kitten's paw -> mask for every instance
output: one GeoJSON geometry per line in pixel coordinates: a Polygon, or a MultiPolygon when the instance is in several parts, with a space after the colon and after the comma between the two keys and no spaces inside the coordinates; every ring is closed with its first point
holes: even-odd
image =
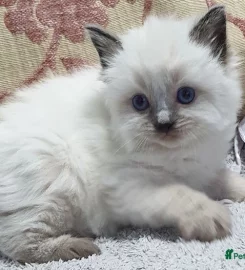
{"type": "Polygon", "coordinates": [[[100,250],[90,239],[86,238],[76,238],[69,235],[63,235],[56,238],[49,238],[41,242],[37,243],[36,247],[32,245],[21,248],[11,257],[21,263],[46,263],[50,261],[56,261],[60,260],[66,261],[74,259],[86,258],[91,255],[96,254],[100,254],[100,250]]]}
{"type": "Polygon", "coordinates": [[[225,190],[224,195],[224,199],[230,199],[234,201],[239,202],[245,201],[245,178],[236,173],[229,171],[227,171],[226,174],[225,190]]]}
{"type": "Polygon", "coordinates": [[[68,241],[64,242],[63,245],[58,248],[56,254],[54,254],[54,258],[51,258],[51,260],[57,260],[61,259],[65,261],[73,259],[87,258],[89,256],[95,254],[100,254],[100,250],[97,245],[94,244],[90,239],[86,238],[75,238],[71,237],[68,241]]]}
{"type": "Polygon", "coordinates": [[[207,199],[207,200],[194,207],[196,208],[189,212],[184,214],[180,219],[178,228],[179,228],[182,237],[187,240],[196,239],[202,241],[211,241],[215,239],[219,239],[224,237],[230,234],[231,226],[231,220],[229,210],[224,206],[217,202],[207,199]]]}

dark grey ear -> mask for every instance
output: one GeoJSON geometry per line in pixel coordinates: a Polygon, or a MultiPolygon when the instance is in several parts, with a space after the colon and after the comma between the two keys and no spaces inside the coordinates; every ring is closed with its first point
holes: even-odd
{"type": "Polygon", "coordinates": [[[122,45],[120,40],[115,36],[105,31],[105,30],[98,26],[93,25],[89,25],[85,27],[88,31],[91,39],[99,55],[101,64],[103,68],[107,68],[109,66],[111,58],[120,50],[122,49],[122,45]]]}
{"type": "Polygon", "coordinates": [[[227,44],[226,25],[226,21],[225,8],[222,6],[213,6],[208,12],[205,16],[201,18],[197,24],[194,27],[190,33],[191,40],[205,46],[209,45],[214,56],[218,58],[222,63],[226,63],[227,51],[227,44]]]}

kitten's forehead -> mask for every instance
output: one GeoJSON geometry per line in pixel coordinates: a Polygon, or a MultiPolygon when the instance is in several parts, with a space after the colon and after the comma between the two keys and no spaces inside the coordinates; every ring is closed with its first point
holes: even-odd
{"type": "Polygon", "coordinates": [[[190,30],[194,24],[194,20],[178,20],[171,18],[166,19],[162,18],[150,17],[146,22],[142,28],[135,29],[131,30],[128,34],[122,37],[123,45],[126,55],[134,61],[137,59],[139,64],[145,63],[149,67],[150,65],[154,66],[158,66],[165,63],[165,64],[171,59],[183,57],[187,54],[190,54],[194,46],[190,44],[190,40],[189,36],[190,30]]]}

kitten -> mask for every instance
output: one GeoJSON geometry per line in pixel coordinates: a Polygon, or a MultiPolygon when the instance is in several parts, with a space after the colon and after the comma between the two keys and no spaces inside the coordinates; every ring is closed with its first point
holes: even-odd
{"type": "Polygon", "coordinates": [[[87,26],[88,31],[101,59],[102,68],[90,68],[77,72],[70,76],[56,78],[17,92],[15,98],[4,105],[0,109],[0,251],[11,258],[23,262],[47,262],[52,260],[80,258],[99,253],[99,249],[88,237],[114,234],[120,225],[147,226],[157,228],[167,225],[176,226],[183,238],[207,241],[227,236],[232,228],[228,210],[214,199],[228,198],[240,202],[245,198],[245,180],[225,169],[224,160],[235,131],[237,111],[240,107],[241,89],[236,60],[229,51],[226,39],[226,21],[224,7],[216,6],[200,19],[192,18],[180,19],[150,17],[141,28],[133,29],[119,38],[96,26],[87,26]]]}

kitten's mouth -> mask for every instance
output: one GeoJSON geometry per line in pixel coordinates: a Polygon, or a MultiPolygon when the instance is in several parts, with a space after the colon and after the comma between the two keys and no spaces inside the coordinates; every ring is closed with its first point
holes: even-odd
{"type": "Polygon", "coordinates": [[[180,139],[181,135],[182,134],[176,134],[176,132],[169,132],[160,136],[160,139],[166,141],[171,141],[180,139]]]}
{"type": "Polygon", "coordinates": [[[180,138],[183,134],[183,131],[180,129],[174,128],[169,129],[167,132],[158,133],[158,135],[161,139],[165,140],[163,139],[176,139],[180,138]]]}
{"type": "Polygon", "coordinates": [[[164,144],[164,146],[167,146],[169,144],[179,144],[179,142],[184,140],[186,132],[185,131],[181,129],[175,129],[177,128],[173,129],[172,129],[165,133],[157,134],[158,139],[160,142],[160,144],[164,144]]]}

